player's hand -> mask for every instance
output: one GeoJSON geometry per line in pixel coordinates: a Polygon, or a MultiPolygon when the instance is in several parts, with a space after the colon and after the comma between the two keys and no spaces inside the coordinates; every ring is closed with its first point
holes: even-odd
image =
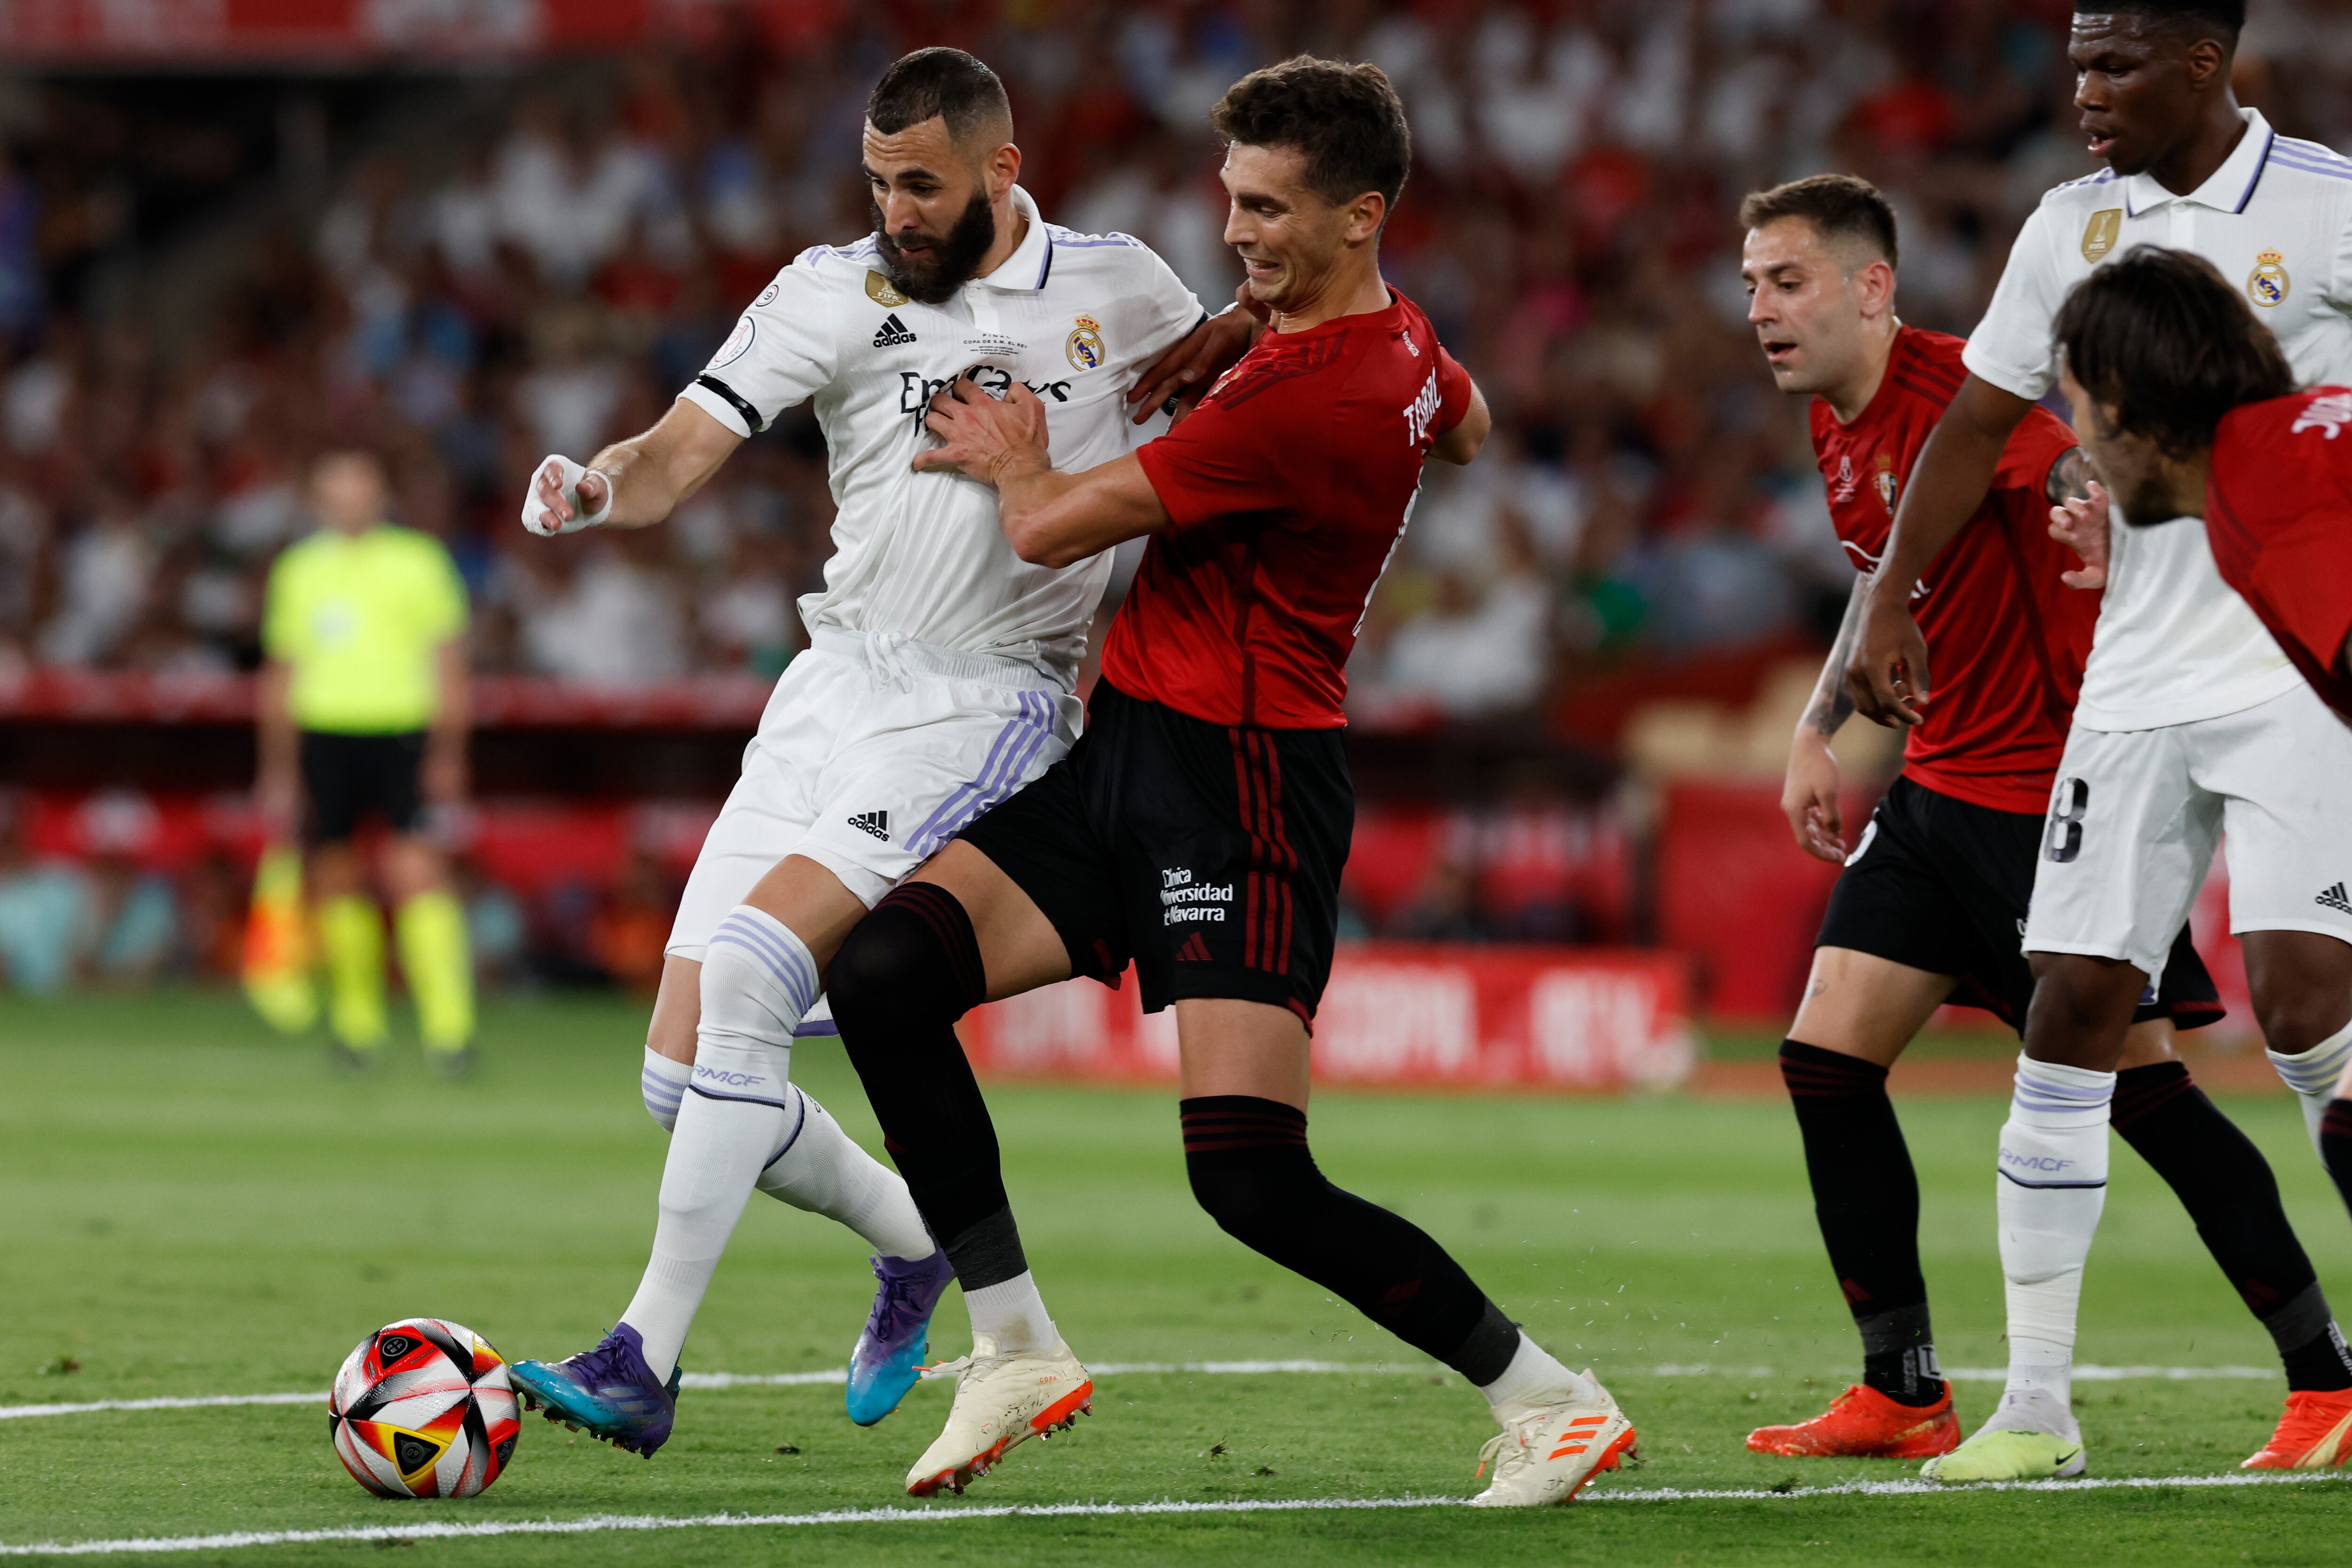
{"type": "Polygon", "coordinates": [[[2051,509],[2050,535],[2071,549],[2084,563],[2081,568],[2061,573],[2061,580],[2070,587],[2084,590],[2103,590],[2107,581],[2110,510],[2108,494],[2101,484],[2095,479],[2087,482],[2087,498],[2071,498],[2051,509]]]}
{"type": "Polygon", "coordinates": [[[1132,422],[1140,425],[1173,399],[1173,416],[1181,420],[1223,373],[1241,358],[1255,340],[1258,322],[1248,311],[1234,310],[1209,318],[1146,369],[1126,397],[1133,406],[1132,422]]]}
{"type": "Polygon", "coordinates": [[[467,752],[462,744],[428,747],[420,767],[419,781],[421,790],[427,802],[436,806],[450,806],[463,804],[469,782],[467,752]]]}
{"type": "Polygon", "coordinates": [[[1927,645],[1904,600],[1891,602],[1874,592],[1867,602],[1854,652],[1847,664],[1846,681],[1857,711],[1885,727],[1915,727],[1924,721],[1928,695],[1927,645]]]}
{"type": "Polygon", "coordinates": [[[1811,725],[1802,725],[1793,742],[1780,804],[1801,848],[1822,860],[1842,864],[1848,851],[1843,840],[1839,800],[1840,769],[1827,741],[1811,725]]]}
{"type": "Polygon", "coordinates": [[[300,805],[299,776],[294,771],[272,768],[264,772],[256,781],[255,807],[262,819],[270,842],[283,842],[291,838],[299,824],[300,805]]]}
{"type": "Polygon", "coordinates": [[[912,465],[916,471],[955,470],[993,485],[1009,464],[1031,460],[1047,467],[1048,437],[1044,403],[1022,383],[1013,382],[1000,400],[971,379],[961,378],[930,400],[924,424],[943,444],[917,455],[912,465]]]}
{"type": "Polygon", "coordinates": [[[539,465],[530,481],[520,518],[528,531],[545,537],[572,532],[601,524],[610,513],[613,498],[611,480],[602,472],[586,468],[562,456],[551,454],[539,465]]]}

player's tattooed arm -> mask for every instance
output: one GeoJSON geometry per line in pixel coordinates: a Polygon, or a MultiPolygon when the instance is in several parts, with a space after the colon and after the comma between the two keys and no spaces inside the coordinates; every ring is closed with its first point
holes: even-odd
{"type": "Polygon", "coordinates": [[[1872,581],[1870,574],[1858,574],[1832,648],[1801,720],[1801,725],[1826,739],[1833,737],[1854,710],[1853,696],[1845,680],[1845,671],[1860,627],[1872,581]]]}
{"type": "Polygon", "coordinates": [[[1842,835],[1840,768],[1829,743],[1853,711],[1853,702],[1844,674],[1873,582],[1869,574],[1858,574],[1845,614],[1811,697],[1792,737],[1781,805],[1800,848],[1824,861],[1842,862],[1846,853],[1842,835]]]}
{"type": "Polygon", "coordinates": [[[1023,561],[1056,568],[1075,563],[1127,540],[1160,531],[1171,519],[1133,453],[1075,474],[1052,467],[1043,403],[1024,385],[1014,382],[1000,401],[969,380],[934,396],[925,425],[943,444],[916,456],[912,466],[919,471],[954,470],[992,485],[1000,494],[1000,526],[1023,561]]]}

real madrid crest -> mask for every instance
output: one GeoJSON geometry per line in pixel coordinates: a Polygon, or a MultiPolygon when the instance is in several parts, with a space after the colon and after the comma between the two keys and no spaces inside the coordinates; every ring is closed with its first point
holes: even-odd
{"type": "Polygon", "coordinates": [[[1082,314],[1076,318],[1075,327],[1066,341],[1066,355],[1073,367],[1082,373],[1102,366],[1108,356],[1099,324],[1091,317],[1082,314]]]}
{"type": "Polygon", "coordinates": [[[2255,266],[2246,280],[2246,290],[2251,300],[2259,306],[2274,307],[2285,300],[2291,287],[2291,280],[2284,266],[2284,256],[2276,249],[2265,249],[2258,254],[2255,266]]]}
{"type": "Polygon", "coordinates": [[[2119,237],[2123,213],[2121,207],[2095,211],[2088,221],[2081,241],[2081,252],[2085,260],[2096,264],[2113,250],[2119,237]]]}
{"type": "Polygon", "coordinates": [[[909,297],[900,291],[881,271],[867,269],[865,285],[866,292],[873,301],[885,307],[894,309],[910,303],[909,297]]]}

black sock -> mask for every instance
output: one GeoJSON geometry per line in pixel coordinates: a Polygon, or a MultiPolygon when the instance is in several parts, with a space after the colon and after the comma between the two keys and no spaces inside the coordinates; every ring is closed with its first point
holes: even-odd
{"type": "Polygon", "coordinates": [[[1339,1295],[1404,1341],[1453,1367],[1475,1385],[1490,1384],[1501,1377],[1517,1349],[1519,1331],[1433,1239],[1402,1217],[1337,1188],[1319,1173],[1307,1146],[1306,1113],[1280,1102],[1249,1096],[1217,1096],[1181,1100],[1188,1173],[1197,1200],[1226,1232],[1258,1252],[1339,1295]]]}
{"type": "Polygon", "coordinates": [[[2336,1099],[2330,1101],[2324,1111],[2319,1132],[2319,1149],[2325,1168],[2329,1172],[2348,1210],[2352,1210],[2352,1100],[2336,1099]]]}
{"type": "Polygon", "coordinates": [[[1917,1244],[1919,1200],[1916,1173],[1885,1089],[1887,1069],[1867,1060],[1788,1039],[1779,1059],[1800,1127],[1820,1228],[1842,1290],[1864,1340],[1864,1384],[1901,1404],[1925,1407],[1943,1397],[1947,1389],[1937,1362],[1917,1244]]]}
{"type": "Polygon", "coordinates": [[[851,933],[827,973],[827,991],[847,1054],[865,1086],[892,1155],[929,1229],[940,1239],[964,1288],[971,1290],[1014,1278],[1027,1268],[1002,1177],[999,1146],[986,1105],[952,1025],[985,996],[984,973],[970,918],[959,900],[935,884],[908,883],[888,893],[851,933]]]}
{"type": "Polygon", "coordinates": [[[2228,1280],[2275,1340],[2292,1390],[2340,1390],[2352,1386],[2352,1364],[2310,1262],[2284,1215],[2274,1176],[2260,1151],[2194,1084],[2184,1063],[2169,1061],[2123,1070],[2117,1076],[2111,1110],[2112,1126],[2173,1188],[2228,1280]]]}

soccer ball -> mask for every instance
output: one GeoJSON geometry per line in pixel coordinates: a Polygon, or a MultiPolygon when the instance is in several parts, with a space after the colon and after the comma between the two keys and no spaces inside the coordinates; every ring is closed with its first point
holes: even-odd
{"type": "Polygon", "coordinates": [[[391,1323],[368,1336],[346,1357],[329,1395],[332,1445],[345,1468],[366,1489],[385,1498],[461,1498],[478,1495],[497,1479],[510,1458],[520,1430],[518,1405],[504,1360],[473,1331],[443,1320],[419,1317],[391,1323]]]}

